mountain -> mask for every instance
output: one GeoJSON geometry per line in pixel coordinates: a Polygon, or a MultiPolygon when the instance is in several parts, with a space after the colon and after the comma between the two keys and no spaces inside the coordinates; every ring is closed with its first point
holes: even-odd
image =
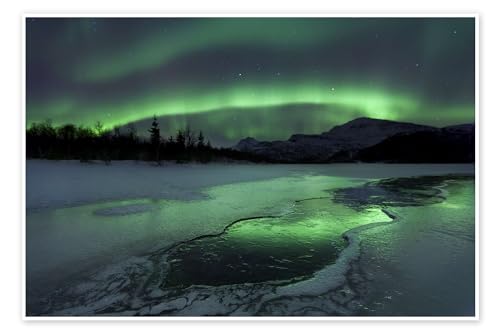
{"type": "Polygon", "coordinates": [[[300,163],[323,163],[359,161],[374,162],[380,161],[395,162],[472,162],[474,158],[474,124],[468,124],[439,128],[409,123],[367,118],[357,118],[342,125],[336,126],[327,132],[315,135],[295,134],[285,141],[259,141],[253,138],[247,138],[240,141],[233,149],[255,155],[271,162],[300,163]]]}
{"type": "Polygon", "coordinates": [[[475,141],[474,134],[474,126],[470,124],[446,127],[436,131],[421,131],[413,133],[399,133],[373,146],[360,150],[356,155],[356,159],[365,162],[375,162],[379,161],[405,163],[423,163],[427,162],[438,163],[470,163],[474,162],[475,141]]]}

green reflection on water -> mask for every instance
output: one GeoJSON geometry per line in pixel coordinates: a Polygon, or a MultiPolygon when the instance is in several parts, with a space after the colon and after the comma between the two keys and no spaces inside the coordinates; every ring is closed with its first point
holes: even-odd
{"type": "Polygon", "coordinates": [[[292,212],[277,218],[261,218],[239,222],[228,229],[221,235],[199,239],[182,245],[174,249],[167,258],[171,265],[163,287],[180,286],[187,286],[195,284],[210,285],[217,285],[298,278],[309,276],[326,265],[334,263],[342,250],[347,246],[347,242],[343,237],[343,233],[355,227],[374,222],[391,222],[390,218],[379,209],[367,209],[360,211],[341,205],[333,203],[331,199],[316,199],[298,202],[292,212]]]}

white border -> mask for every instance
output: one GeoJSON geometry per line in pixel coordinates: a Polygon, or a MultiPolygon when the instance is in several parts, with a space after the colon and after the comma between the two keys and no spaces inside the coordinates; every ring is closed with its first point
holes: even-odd
{"type": "Polygon", "coordinates": [[[116,321],[120,322],[137,321],[200,321],[215,322],[234,321],[243,322],[266,321],[314,321],[318,322],[331,321],[354,321],[377,322],[403,321],[410,322],[427,321],[438,322],[447,321],[451,322],[472,321],[479,321],[480,299],[480,273],[479,241],[480,236],[479,203],[480,178],[479,161],[480,118],[479,109],[479,70],[479,13],[421,13],[417,14],[399,13],[384,14],[340,13],[331,14],[299,12],[283,13],[268,11],[264,13],[258,11],[205,13],[189,13],[181,11],[169,11],[168,15],[160,13],[107,13],[103,11],[99,13],[87,12],[83,13],[57,12],[48,13],[44,12],[26,12],[22,14],[21,28],[22,36],[21,53],[22,57],[21,70],[21,104],[22,108],[21,117],[21,157],[22,213],[21,233],[22,237],[21,260],[22,264],[21,319],[28,322],[45,322],[70,321],[74,322],[93,321],[116,321]],[[122,17],[139,18],[210,17],[239,17],[243,18],[254,17],[278,17],[282,18],[291,17],[332,18],[413,18],[475,18],[475,24],[475,316],[460,317],[450,316],[378,316],[374,317],[360,316],[297,317],[287,316],[276,317],[272,316],[225,317],[177,316],[126,317],[116,316],[68,316],[60,317],[26,316],[26,236],[25,232],[26,228],[26,147],[25,143],[26,121],[26,19],[31,17],[52,17],[56,18],[65,17],[77,18],[94,17],[118,18],[122,17]]]}
{"type": "Polygon", "coordinates": [[[23,320],[27,320],[26,311],[26,231],[26,155],[26,77],[26,17],[23,16],[21,24],[22,41],[21,48],[21,54],[22,58],[21,67],[21,73],[22,77],[21,82],[21,104],[22,108],[21,117],[21,153],[22,151],[21,160],[21,166],[22,172],[21,176],[22,196],[21,200],[22,204],[22,212],[21,235],[22,239],[21,244],[22,279],[21,312],[23,320]]]}

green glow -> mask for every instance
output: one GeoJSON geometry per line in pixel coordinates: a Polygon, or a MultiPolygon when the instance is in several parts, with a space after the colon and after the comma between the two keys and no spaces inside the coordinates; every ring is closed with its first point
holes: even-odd
{"type": "Polygon", "coordinates": [[[290,213],[278,218],[265,218],[243,221],[228,228],[225,233],[214,238],[203,238],[177,248],[167,255],[172,267],[166,275],[167,285],[211,284],[219,285],[231,283],[254,282],[283,279],[311,275],[325,266],[334,263],[348,243],[342,236],[345,232],[356,227],[375,222],[391,222],[392,220],[379,209],[373,209],[358,211],[333,203],[331,199],[315,199],[300,202],[293,206],[290,213]],[[225,273],[215,281],[209,274],[203,274],[208,269],[225,273]]]}
{"type": "Polygon", "coordinates": [[[325,40],[332,41],[341,37],[346,36],[363,27],[366,23],[337,20],[335,30],[331,29],[331,20],[318,19],[313,21],[300,19],[270,19],[266,20],[249,18],[229,18],[225,19],[198,19],[191,22],[192,24],[179,31],[173,32],[161,30],[157,34],[148,35],[127,45],[125,50],[121,49],[105,49],[100,53],[96,54],[92,53],[76,65],[73,72],[75,81],[94,82],[117,79],[134,73],[164,65],[179,57],[208,48],[217,48],[235,45],[256,45],[282,49],[287,49],[299,47],[306,47],[325,40]]]}
{"type": "MultiPolygon", "coordinates": [[[[228,145],[244,137],[251,136],[261,140],[287,139],[293,133],[318,133],[329,130],[334,126],[361,116],[442,126],[474,122],[474,20],[451,18],[420,19],[372,18],[197,18],[133,19],[85,18],[67,19],[27,19],[27,124],[51,119],[54,125],[70,123],[92,127],[99,120],[108,128],[159,116],[162,135],[170,135],[189,123],[196,130],[203,130],[215,145],[228,145]]],[[[144,128],[139,128],[139,134],[145,134],[144,128]]]]}
{"type": "MultiPolygon", "coordinates": [[[[57,267],[63,260],[73,265],[80,260],[107,250],[114,249],[121,253],[139,249],[143,251],[150,250],[152,244],[161,244],[166,246],[204,234],[218,234],[230,221],[260,215],[279,215],[290,209],[290,205],[296,200],[311,197],[325,196],[325,190],[335,187],[356,185],[356,180],[326,176],[301,176],[299,177],[283,177],[259,181],[243,182],[211,187],[201,191],[206,195],[206,199],[189,200],[171,200],[147,199],[111,201],[52,210],[44,210],[30,213],[29,221],[42,223],[33,223],[33,225],[43,225],[49,243],[54,243],[63,239],[72,248],[60,253],[60,248],[52,248],[58,253],[47,253],[48,262],[38,262],[31,264],[44,269],[53,266],[57,267]],[[101,210],[131,205],[151,205],[153,209],[137,214],[103,216],[94,212],[101,210]]],[[[167,185],[164,196],[184,196],[192,194],[192,190],[178,190],[178,185],[171,188],[167,185]]],[[[171,179],[160,170],[159,176],[164,184],[171,184],[171,179]]]]}
{"type": "Polygon", "coordinates": [[[403,113],[417,111],[418,102],[406,96],[391,95],[384,92],[351,87],[339,88],[333,93],[327,84],[319,85],[302,84],[294,85],[262,84],[234,87],[211,91],[201,91],[185,92],[175,96],[164,95],[147,97],[140,100],[107,107],[96,106],[94,109],[96,113],[104,113],[109,112],[115,115],[110,125],[121,124],[142,118],[151,117],[152,113],[160,116],[169,115],[181,115],[206,112],[229,108],[241,108],[244,113],[244,108],[269,107],[291,104],[300,104],[304,103],[321,104],[357,109],[371,117],[388,118],[398,115],[391,110],[399,110],[403,113]]]}
{"type": "MultiPolygon", "coordinates": [[[[236,84],[228,88],[210,89],[194,88],[182,91],[160,91],[135,99],[105,103],[84,100],[63,98],[44,104],[36,104],[29,106],[30,111],[27,115],[44,115],[38,118],[28,117],[28,122],[41,121],[46,118],[51,118],[55,124],[71,123],[77,114],[80,124],[93,125],[98,118],[109,128],[150,117],[155,114],[159,116],[170,116],[209,113],[226,109],[239,109],[244,112],[251,108],[263,109],[298,104],[309,104],[321,106],[325,109],[323,117],[319,120],[324,131],[342,120],[349,120],[356,116],[363,116],[393,120],[410,119],[424,110],[436,109],[452,122],[466,119],[470,117],[473,106],[444,106],[428,104],[417,96],[381,89],[367,88],[354,85],[339,86],[332,92],[330,84],[324,82],[313,84],[306,83],[288,84],[279,83],[271,84],[262,83],[236,84]]],[[[230,129],[226,129],[228,137],[232,137],[230,129]]]]}
{"type": "Polygon", "coordinates": [[[369,209],[359,212],[339,204],[332,203],[330,199],[304,201],[297,205],[294,213],[279,219],[265,219],[245,222],[232,227],[226,237],[227,241],[238,243],[238,246],[244,248],[250,244],[258,244],[261,248],[296,246],[301,247],[314,246],[318,244],[328,244],[333,241],[340,242],[343,233],[358,226],[375,222],[391,222],[390,218],[379,209],[369,209]]]}

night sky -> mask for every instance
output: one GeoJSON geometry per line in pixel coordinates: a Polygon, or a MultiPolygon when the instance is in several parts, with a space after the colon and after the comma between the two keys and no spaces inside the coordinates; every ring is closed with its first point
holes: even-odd
{"type": "Polygon", "coordinates": [[[202,130],[214,145],[230,145],[247,136],[263,140],[287,139],[293,133],[319,133],[359,116],[414,122],[438,126],[474,122],[475,68],[474,18],[468,18],[169,18],[26,18],[27,124],[51,119],[54,125],[69,124],[92,126],[99,120],[108,128],[135,121],[140,133],[144,133],[154,114],[160,118],[161,135],[165,138],[189,124],[193,130],[202,130]]]}

